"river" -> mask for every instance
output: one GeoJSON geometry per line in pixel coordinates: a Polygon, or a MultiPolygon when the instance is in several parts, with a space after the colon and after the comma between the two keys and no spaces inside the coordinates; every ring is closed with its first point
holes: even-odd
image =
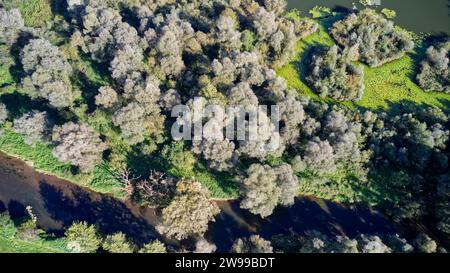
{"type": "MultiPolygon", "coordinates": [[[[74,221],[86,221],[92,224],[96,224],[102,233],[109,234],[120,231],[139,244],[145,243],[156,238],[173,245],[174,241],[169,241],[159,235],[154,228],[158,221],[158,214],[154,209],[143,207],[116,199],[106,194],[97,193],[54,176],[43,174],[36,171],[22,160],[0,153],[0,207],[8,210],[13,217],[19,217],[24,215],[26,206],[31,206],[38,219],[38,226],[46,230],[61,233],[62,228],[68,226],[74,221]]],[[[244,210],[240,209],[238,201],[224,202],[217,202],[222,211],[211,224],[205,237],[217,244],[218,251],[227,252],[236,238],[248,236],[252,234],[259,234],[265,238],[278,234],[288,234],[292,231],[300,232],[314,229],[329,235],[345,234],[351,237],[359,233],[382,234],[402,233],[402,229],[377,212],[369,209],[347,207],[327,201],[303,197],[297,199],[296,203],[288,208],[277,208],[270,217],[263,219],[244,210]]]]}
{"type": "MultiPolygon", "coordinates": [[[[382,5],[373,7],[380,11],[383,8],[387,8],[395,10],[397,15],[394,21],[403,27],[410,31],[419,32],[425,32],[434,34],[445,33],[450,36],[450,0],[431,0],[427,1],[421,0],[380,0],[381,4],[382,5]]],[[[340,8],[351,9],[354,2],[359,9],[364,8],[364,7],[358,3],[358,0],[288,0],[288,9],[296,8],[303,12],[303,15],[307,15],[309,10],[315,6],[324,6],[332,8],[340,8]]]]}

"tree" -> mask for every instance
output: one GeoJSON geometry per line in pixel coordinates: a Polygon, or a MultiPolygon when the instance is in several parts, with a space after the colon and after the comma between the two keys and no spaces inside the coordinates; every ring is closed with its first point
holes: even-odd
{"type": "Polygon", "coordinates": [[[298,180],[293,174],[292,168],[287,164],[283,164],[277,167],[273,168],[267,165],[256,164],[252,164],[247,171],[247,177],[244,179],[241,191],[244,197],[240,205],[241,208],[249,209],[251,213],[258,214],[263,218],[271,215],[277,204],[288,205],[294,204],[293,203],[298,190],[298,180]]]}
{"type": "Polygon", "coordinates": [[[387,8],[383,8],[381,11],[382,14],[388,19],[393,19],[395,18],[397,14],[396,14],[395,10],[389,9],[387,8]]]}
{"type": "Polygon", "coordinates": [[[16,42],[20,32],[24,27],[24,21],[19,10],[17,9],[12,9],[8,11],[4,8],[0,8],[0,43],[6,44],[10,46],[16,42]]]}
{"type": "Polygon", "coordinates": [[[144,245],[139,251],[139,253],[166,253],[167,251],[165,245],[161,242],[157,240],[153,241],[144,245]]]}
{"type": "Polygon", "coordinates": [[[70,122],[60,126],[55,126],[53,130],[52,140],[53,140],[55,146],[52,153],[59,159],[64,162],[70,163],[81,168],[82,171],[87,171],[93,168],[95,164],[101,161],[103,151],[107,149],[107,147],[100,138],[98,133],[84,123],[80,124],[70,122]]]}
{"type": "Polygon", "coordinates": [[[144,180],[140,180],[134,183],[133,187],[135,188],[134,191],[137,199],[142,202],[147,202],[153,205],[164,207],[168,205],[173,198],[175,194],[176,190],[176,186],[177,180],[173,177],[168,176],[162,172],[152,171],[148,179],[144,180]]]}
{"type": "Polygon", "coordinates": [[[362,234],[357,237],[357,239],[359,246],[359,251],[362,253],[390,253],[391,249],[386,245],[384,243],[379,236],[370,236],[363,234],[362,234]]]}
{"type": "Polygon", "coordinates": [[[26,144],[33,145],[39,142],[46,143],[50,142],[53,123],[49,116],[47,112],[41,112],[34,110],[14,120],[14,124],[13,129],[18,133],[22,134],[26,144]]]}
{"type": "Polygon", "coordinates": [[[113,234],[106,237],[102,245],[103,249],[111,253],[132,253],[133,249],[132,245],[128,242],[124,234],[120,232],[113,234]]]}
{"type": "Polygon", "coordinates": [[[325,97],[327,96],[340,101],[344,101],[348,100],[357,101],[362,97],[364,88],[363,73],[363,69],[362,65],[356,66],[351,63],[347,51],[339,52],[339,48],[335,45],[328,48],[317,48],[313,54],[310,63],[309,73],[306,79],[309,85],[318,92],[321,97],[325,97]]]}
{"type": "Polygon", "coordinates": [[[265,217],[271,214],[276,205],[281,194],[281,189],[276,186],[276,175],[272,168],[267,165],[253,164],[247,171],[248,176],[244,181],[242,192],[244,198],[241,202],[240,207],[242,208],[249,209],[252,213],[261,215],[261,217],[265,217]]]}
{"type": "Polygon", "coordinates": [[[207,161],[210,167],[219,171],[229,170],[233,165],[232,159],[235,154],[235,146],[233,142],[226,140],[210,140],[206,139],[199,142],[194,141],[193,145],[193,149],[194,153],[201,154],[207,161]]]}
{"type": "Polygon", "coordinates": [[[336,168],[334,160],[333,148],[327,140],[323,141],[316,137],[308,142],[304,154],[303,159],[306,164],[308,168],[318,173],[329,173],[334,172],[336,168]]]}
{"type": "Polygon", "coordinates": [[[285,163],[274,169],[277,175],[277,184],[281,190],[281,194],[279,198],[279,203],[284,206],[288,206],[294,204],[294,198],[298,195],[299,183],[297,177],[295,176],[291,166],[285,163]]]}
{"type": "Polygon", "coordinates": [[[145,111],[137,102],[132,102],[127,105],[116,111],[113,116],[113,121],[114,125],[120,127],[122,135],[127,139],[130,144],[136,144],[144,140],[145,126],[145,111]]]}
{"type": "Polygon", "coordinates": [[[99,92],[97,96],[96,94],[95,101],[96,105],[108,108],[112,107],[114,104],[118,102],[118,96],[116,91],[112,88],[108,86],[104,86],[99,88],[99,92]]]}
{"type": "Polygon", "coordinates": [[[169,89],[162,95],[160,101],[160,105],[162,108],[163,109],[167,111],[171,111],[174,106],[181,104],[181,97],[178,91],[174,89],[169,89]]]}
{"type": "Polygon", "coordinates": [[[281,251],[285,252],[316,253],[389,253],[393,252],[398,253],[410,253],[415,249],[404,239],[395,234],[387,234],[383,236],[379,236],[366,234],[359,234],[353,238],[339,235],[337,236],[330,236],[314,230],[308,230],[301,234],[293,233],[286,235],[282,234],[276,235],[271,238],[272,244],[277,252],[281,251]]]}
{"type": "Polygon", "coordinates": [[[427,49],[425,58],[421,63],[421,68],[420,72],[416,77],[419,84],[425,91],[442,91],[448,93],[450,93],[450,48],[450,40],[439,44],[435,46],[431,46],[427,49]]]}
{"type": "Polygon", "coordinates": [[[246,106],[257,106],[258,104],[258,99],[251,88],[250,88],[249,84],[245,82],[241,82],[234,87],[230,89],[227,95],[228,95],[229,104],[237,106],[245,107],[246,106]]]}
{"type": "Polygon", "coordinates": [[[278,16],[282,14],[285,10],[286,9],[287,1],[285,0],[264,0],[263,2],[265,7],[269,12],[273,12],[274,13],[278,16]]]}
{"type": "Polygon", "coordinates": [[[417,248],[420,252],[427,253],[435,253],[437,250],[437,245],[435,241],[431,239],[428,235],[424,233],[420,233],[414,241],[414,243],[417,248]]]}
{"type": "Polygon", "coordinates": [[[93,59],[100,62],[104,62],[111,59],[114,53],[114,50],[108,50],[108,47],[114,43],[113,29],[121,23],[122,19],[118,10],[100,4],[90,3],[87,5],[80,5],[81,11],[77,14],[81,14],[81,19],[83,27],[84,38],[84,42],[86,46],[82,47],[83,51],[90,54],[93,59]]]}
{"type": "Polygon", "coordinates": [[[196,242],[195,247],[195,253],[211,253],[215,252],[217,248],[215,244],[213,243],[208,242],[206,239],[202,238],[196,242]]]}
{"type": "Polygon", "coordinates": [[[236,21],[236,16],[234,13],[230,14],[226,14],[228,10],[225,10],[219,17],[216,22],[216,29],[217,29],[216,33],[217,41],[226,51],[230,51],[240,49],[241,45],[242,45],[241,40],[241,33],[238,31],[236,29],[238,23],[236,21]]]}
{"type": "Polygon", "coordinates": [[[99,247],[101,243],[101,239],[98,234],[94,225],[89,225],[85,222],[81,222],[79,223],[75,223],[70,226],[65,232],[68,248],[74,252],[89,253],[96,252],[99,247]]]}
{"type": "Polygon", "coordinates": [[[22,62],[24,70],[27,74],[23,81],[24,89],[33,97],[41,97],[47,99],[51,105],[57,108],[67,107],[71,105],[75,97],[73,93],[69,77],[72,71],[70,64],[66,60],[58,47],[52,45],[47,40],[39,39],[33,39],[24,48],[22,54],[22,62]]]}
{"type": "Polygon", "coordinates": [[[8,111],[5,104],[1,103],[0,104],[0,124],[3,124],[6,120],[8,116],[8,111]]]}
{"type": "Polygon", "coordinates": [[[305,118],[305,114],[302,103],[293,97],[289,95],[281,100],[277,104],[279,108],[279,115],[280,123],[284,124],[280,127],[280,132],[282,139],[282,141],[287,144],[296,144],[300,133],[300,126],[305,118]]]}
{"type": "Polygon", "coordinates": [[[263,39],[267,38],[274,33],[275,33],[277,26],[275,13],[269,12],[263,7],[259,7],[253,17],[253,24],[259,37],[263,39]]]}
{"type": "Polygon", "coordinates": [[[185,69],[185,65],[181,56],[169,56],[165,57],[160,58],[160,64],[161,70],[165,75],[170,76],[176,77],[180,75],[185,69]]]}
{"type": "Polygon", "coordinates": [[[162,214],[163,223],[158,229],[167,236],[179,240],[185,239],[191,236],[201,236],[207,231],[209,221],[214,221],[214,218],[220,211],[218,207],[214,202],[209,200],[209,193],[207,189],[203,188],[199,182],[192,180],[183,180],[178,182],[176,195],[168,207],[163,209],[162,214]]]}
{"type": "Polygon", "coordinates": [[[235,253],[272,253],[273,249],[270,241],[265,240],[258,235],[253,235],[248,238],[240,238],[235,241],[232,247],[231,251],[235,253]]]}

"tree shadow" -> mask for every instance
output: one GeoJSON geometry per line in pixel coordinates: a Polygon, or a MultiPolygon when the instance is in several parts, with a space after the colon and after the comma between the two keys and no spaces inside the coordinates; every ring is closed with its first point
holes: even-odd
{"type": "Polygon", "coordinates": [[[18,226],[24,222],[24,219],[28,218],[28,214],[25,205],[15,200],[10,200],[7,207],[8,213],[13,221],[15,226],[18,226]]]}
{"type": "Polygon", "coordinates": [[[350,208],[328,201],[305,198],[297,198],[295,204],[289,207],[277,207],[272,215],[264,219],[257,215],[252,214],[248,211],[244,210],[239,207],[239,201],[235,201],[231,202],[223,208],[221,212],[216,218],[215,222],[210,224],[206,237],[215,243],[219,252],[225,252],[229,251],[233,243],[237,238],[248,237],[253,234],[260,234],[264,239],[269,239],[274,235],[282,234],[288,235],[293,232],[302,233],[306,231],[315,230],[327,235],[345,235],[350,237],[354,237],[361,233],[370,234],[392,234],[403,230],[392,223],[385,217],[378,213],[362,207],[358,207],[350,208]]]}
{"type": "Polygon", "coordinates": [[[20,33],[18,38],[16,42],[10,47],[10,54],[14,60],[14,64],[9,68],[9,71],[15,83],[20,83],[22,80],[26,75],[26,73],[23,68],[21,60],[21,53],[23,48],[28,44],[31,39],[33,39],[33,35],[28,32],[24,31],[20,33]]]}
{"type": "Polygon", "coordinates": [[[158,234],[153,226],[148,223],[145,219],[135,216],[125,204],[112,197],[89,192],[77,186],[73,186],[66,188],[58,188],[42,180],[39,185],[39,189],[46,209],[52,218],[58,221],[61,221],[64,227],[69,227],[73,222],[84,221],[90,224],[96,225],[102,234],[111,234],[117,232],[122,232],[131,240],[138,244],[142,244],[154,239],[162,239],[158,234]]]}
{"type": "Polygon", "coordinates": [[[306,79],[309,73],[310,69],[310,62],[315,51],[319,48],[323,48],[327,47],[317,42],[313,42],[313,43],[308,44],[308,48],[305,49],[302,54],[301,58],[298,59],[293,62],[292,63],[296,71],[297,75],[302,82],[306,84],[307,80],[306,79]]]}
{"type": "Polygon", "coordinates": [[[72,78],[72,82],[74,82],[76,86],[80,89],[83,100],[87,105],[88,107],[87,112],[88,114],[94,112],[97,106],[96,107],[95,101],[95,97],[98,93],[98,90],[101,86],[102,85],[91,82],[89,78],[86,75],[86,74],[80,71],[75,71],[75,72],[72,78]]]}
{"type": "Polygon", "coordinates": [[[15,119],[20,117],[25,114],[33,110],[46,111],[56,124],[61,124],[68,121],[76,121],[79,119],[71,111],[63,110],[57,110],[48,106],[45,99],[37,98],[38,99],[33,99],[26,95],[18,92],[14,92],[1,95],[0,101],[6,105],[8,110],[8,115],[11,119],[15,119]]]}
{"type": "MultiPolygon", "coordinates": [[[[360,112],[371,111],[377,113],[385,113],[389,116],[392,117],[406,113],[421,113],[426,114],[424,110],[428,108],[437,108],[437,106],[425,103],[424,102],[420,103],[407,99],[403,99],[396,102],[388,101],[390,100],[384,100],[387,104],[386,108],[379,106],[376,108],[370,108],[359,106],[356,107],[360,112]]],[[[437,100],[445,107],[439,107],[445,114],[450,114],[450,99],[440,98],[437,100]]]]}

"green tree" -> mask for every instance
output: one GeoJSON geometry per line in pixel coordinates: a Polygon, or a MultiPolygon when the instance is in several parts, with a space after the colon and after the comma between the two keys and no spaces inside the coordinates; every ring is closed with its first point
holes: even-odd
{"type": "Polygon", "coordinates": [[[156,241],[153,241],[144,245],[139,251],[139,253],[165,253],[167,252],[166,248],[164,244],[158,240],[154,240],[156,241]]]}
{"type": "Polygon", "coordinates": [[[214,217],[220,212],[219,208],[215,202],[209,200],[209,193],[207,189],[203,188],[199,182],[187,179],[179,182],[177,186],[177,190],[176,195],[168,207],[164,208],[162,214],[163,223],[158,227],[159,231],[172,238],[179,240],[185,239],[191,236],[201,236],[206,232],[210,221],[214,221],[214,217]]]}
{"type": "Polygon", "coordinates": [[[67,247],[74,252],[88,253],[92,253],[97,251],[101,244],[101,239],[97,232],[95,226],[87,224],[86,222],[78,222],[80,223],[75,223],[70,226],[65,233],[67,240],[67,247]]]}
{"type": "Polygon", "coordinates": [[[120,232],[119,232],[112,235],[108,235],[105,239],[102,245],[103,248],[107,251],[111,253],[132,253],[133,251],[133,247],[127,240],[124,234],[120,232]]]}

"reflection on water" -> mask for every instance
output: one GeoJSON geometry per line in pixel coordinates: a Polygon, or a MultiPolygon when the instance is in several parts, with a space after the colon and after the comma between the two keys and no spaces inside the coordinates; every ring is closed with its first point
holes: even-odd
{"type": "MultiPolygon", "coordinates": [[[[442,32],[446,33],[450,35],[450,0],[433,0],[429,1],[419,0],[381,0],[381,5],[378,7],[373,7],[380,11],[383,8],[387,8],[395,10],[398,16],[394,19],[396,23],[410,31],[419,32],[429,32],[435,34],[442,32]]],[[[358,4],[358,0],[288,0],[288,9],[297,8],[303,12],[303,15],[307,15],[307,12],[316,5],[334,8],[342,7],[350,10],[353,6],[353,3],[356,3],[358,8],[363,8],[363,6],[358,4]]]]}

